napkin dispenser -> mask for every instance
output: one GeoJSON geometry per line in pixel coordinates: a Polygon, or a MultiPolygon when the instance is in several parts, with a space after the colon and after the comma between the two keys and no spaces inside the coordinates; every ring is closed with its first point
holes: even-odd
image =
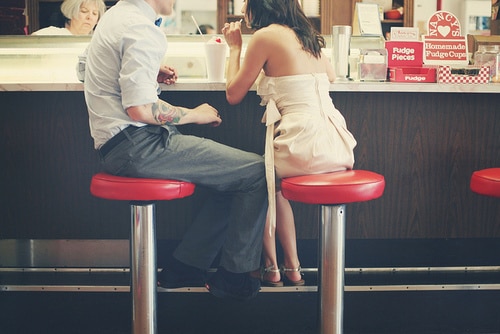
{"type": "Polygon", "coordinates": [[[384,47],[383,49],[362,49],[360,52],[360,56],[358,73],[360,81],[387,81],[387,51],[384,47]]]}

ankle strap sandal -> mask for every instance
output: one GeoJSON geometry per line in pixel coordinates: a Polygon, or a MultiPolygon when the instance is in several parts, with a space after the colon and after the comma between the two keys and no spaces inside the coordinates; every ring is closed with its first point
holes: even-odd
{"type": "Polygon", "coordinates": [[[301,268],[300,264],[297,268],[287,268],[282,265],[279,270],[283,273],[282,277],[282,281],[283,281],[285,285],[292,286],[301,286],[305,285],[305,280],[301,278],[301,279],[293,281],[294,280],[290,280],[286,274],[288,272],[299,272],[302,277],[301,268]]]}
{"type": "Polygon", "coordinates": [[[282,287],[284,282],[280,281],[274,281],[266,280],[264,276],[268,273],[280,273],[280,269],[275,269],[274,265],[272,265],[268,267],[261,267],[261,282],[263,286],[274,287],[282,287]]]}

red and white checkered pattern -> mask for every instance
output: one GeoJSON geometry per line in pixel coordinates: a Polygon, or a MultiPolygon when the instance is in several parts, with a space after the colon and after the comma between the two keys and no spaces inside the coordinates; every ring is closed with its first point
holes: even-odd
{"type": "Polygon", "coordinates": [[[467,75],[451,74],[451,66],[439,66],[438,73],[438,83],[463,84],[486,84],[490,82],[490,66],[482,66],[479,71],[478,75],[467,75]]]}

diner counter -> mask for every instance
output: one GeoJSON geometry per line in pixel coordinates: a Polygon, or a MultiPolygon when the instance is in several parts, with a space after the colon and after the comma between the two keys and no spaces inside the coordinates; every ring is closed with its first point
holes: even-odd
{"type": "MultiPolygon", "coordinates": [[[[349,128],[357,140],[355,168],[375,171],[385,176],[387,184],[383,197],[375,201],[349,205],[346,232],[349,239],[500,238],[500,206],[497,199],[476,195],[469,190],[470,176],[474,170],[500,166],[500,84],[475,85],[350,82],[338,82],[330,86],[332,100],[345,117],[349,128]]],[[[65,61],[57,61],[61,56],[61,45],[48,39],[20,39],[8,49],[0,36],[0,102],[3,120],[0,124],[0,157],[3,165],[0,175],[1,202],[0,239],[129,239],[129,211],[127,204],[101,200],[90,196],[89,185],[92,175],[101,170],[88,127],[88,115],[83,94],[83,84],[77,81],[75,70],[78,54],[84,49],[89,39],[67,39],[65,61]],[[33,42],[47,46],[44,55],[34,56],[29,49],[33,42]],[[52,64],[49,73],[43,66],[47,61],[52,64]],[[20,49],[26,56],[19,56],[20,49]]],[[[263,155],[265,128],[261,121],[264,110],[254,89],[239,104],[232,107],[226,102],[223,83],[209,83],[200,75],[199,60],[193,58],[191,63],[178,63],[180,69],[193,70],[191,77],[181,77],[175,85],[162,87],[161,98],[175,105],[193,107],[206,102],[218,109],[223,120],[220,127],[189,125],[180,127],[182,132],[208,138],[248,151],[263,155]]],[[[182,236],[203,195],[199,190],[194,196],[174,203],[158,203],[159,217],[167,213],[172,224],[158,224],[158,239],[174,239],[182,236]]],[[[312,206],[294,203],[298,238],[312,239],[317,237],[318,209],[312,206]]],[[[170,59],[186,61],[181,54],[169,55],[170,59]]]]}
{"type": "MultiPolygon", "coordinates": [[[[500,83],[480,84],[450,84],[428,83],[405,83],[383,82],[361,82],[350,81],[346,82],[335,82],[330,85],[330,92],[383,92],[446,93],[500,93],[500,83]]],[[[15,80],[6,80],[0,73],[0,91],[83,91],[83,84],[76,79],[76,74],[74,80],[56,81],[46,81],[42,78],[50,77],[50,75],[42,76],[37,79],[18,78],[15,80]]],[[[225,91],[225,83],[210,83],[204,78],[179,78],[178,82],[173,85],[161,85],[163,91],[225,91]]],[[[255,92],[255,86],[251,89],[255,92]]]]}
{"type": "MultiPolygon", "coordinates": [[[[360,239],[451,238],[500,238],[500,206],[497,199],[476,195],[469,190],[470,176],[474,170],[500,166],[500,95],[487,91],[459,91],[444,92],[440,89],[429,91],[426,84],[411,85],[416,91],[400,91],[403,84],[353,84],[332,85],[334,90],[330,93],[336,106],[345,117],[349,128],[357,140],[355,168],[372,170],[386,176],[387,188],[382,198],[371,202],[350,205],[346,233],[348,238],[360,239]]],[[[0,209],[4,214],[0,224],[1,238],[24,239],[124,239],[128,238],[128,211],[126,204],[100,200],[89,195],[90,177],[101,169],[88,128],[88,116],[81,84],[74,84],[76,89],[50,91],[41,84],[38,90],[0,91],[3,120],[0,124],[0,157],[2,161],[0,209]]],[[[191,107],[207,102],[219,110],[223,120],[221,126],[216,128],[196,125],[181,126],[182,133],[201,136],[242,149],[263,155],[265,127],[260,121],[264,110],[255,91],[250,92],[240,104],[232,106],[226,102],[223,84],[180,83],[162,91],[161,98],[173,104],[191,107]]],[[[174,203],[159,203],[159,215],[167,214],[175,224],[158,224],[159,239],[175,239],[182,235],[199,200],[197,196],[174,203]]],[[[298,237],[304,239],[317,238],[318,208],[297,203],[295,208],[298,237]]]]}
{"type": "MultiPolygon", "coordinates": [[[[78,56],[82,54],[90,41],[89,37],[83,36],[34,36],[10,37],[0,36],[0,91],[83,91],[83,85],[76,77],[76,66],[78,62],[78,56]]],[[[162,90],[167,91],[225,91],[225,83],[208,83],[206,78],[205,61],[203,55],[203,40],[198,36],[168,36],[169,47],[163,62],[177,69],[180,77],[177,84],[169,86],[163,85],[162,90]]],[[[414,83],[373,82],[347,81],[349,82],[336,82],[330,85],[330,92],[388,92],[475,93],[500,93],[500,84],[462,84],[414,83]]],[[[249,36],[244,36],[244,47],[248,41],[249,36]]],[[[332,52],[327,47],[324,51],[327,55],[332,52]]],[[[326,35],[326,41],[331,40],[326,35]]]]}

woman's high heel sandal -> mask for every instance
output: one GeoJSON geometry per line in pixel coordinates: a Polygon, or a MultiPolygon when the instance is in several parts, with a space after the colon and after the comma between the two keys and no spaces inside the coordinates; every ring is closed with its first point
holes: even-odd
{"type": "Polygon", "coordinates": [[[280,273],[280,270],[274,268],[274,265],[272,265],[268,267],[262,267],[261,270],[261,282],[263,286],[274,287],[281,287],[284,285],[282,281],[274,281],[266,280],[264,276],[268,273],[280,273]]]}
{"type": "Polygon", "coordinates": [[[280,269],[282,273],[282,280],[286,286],[304,286],[305,284],[305,280],[301,278],[301,279],[294,281],[289,279],[286,273],[289,272],[299,272],[302,277],[301,269],[300,264],[298,268],[287,268],[282,265],[280,269]]]}

